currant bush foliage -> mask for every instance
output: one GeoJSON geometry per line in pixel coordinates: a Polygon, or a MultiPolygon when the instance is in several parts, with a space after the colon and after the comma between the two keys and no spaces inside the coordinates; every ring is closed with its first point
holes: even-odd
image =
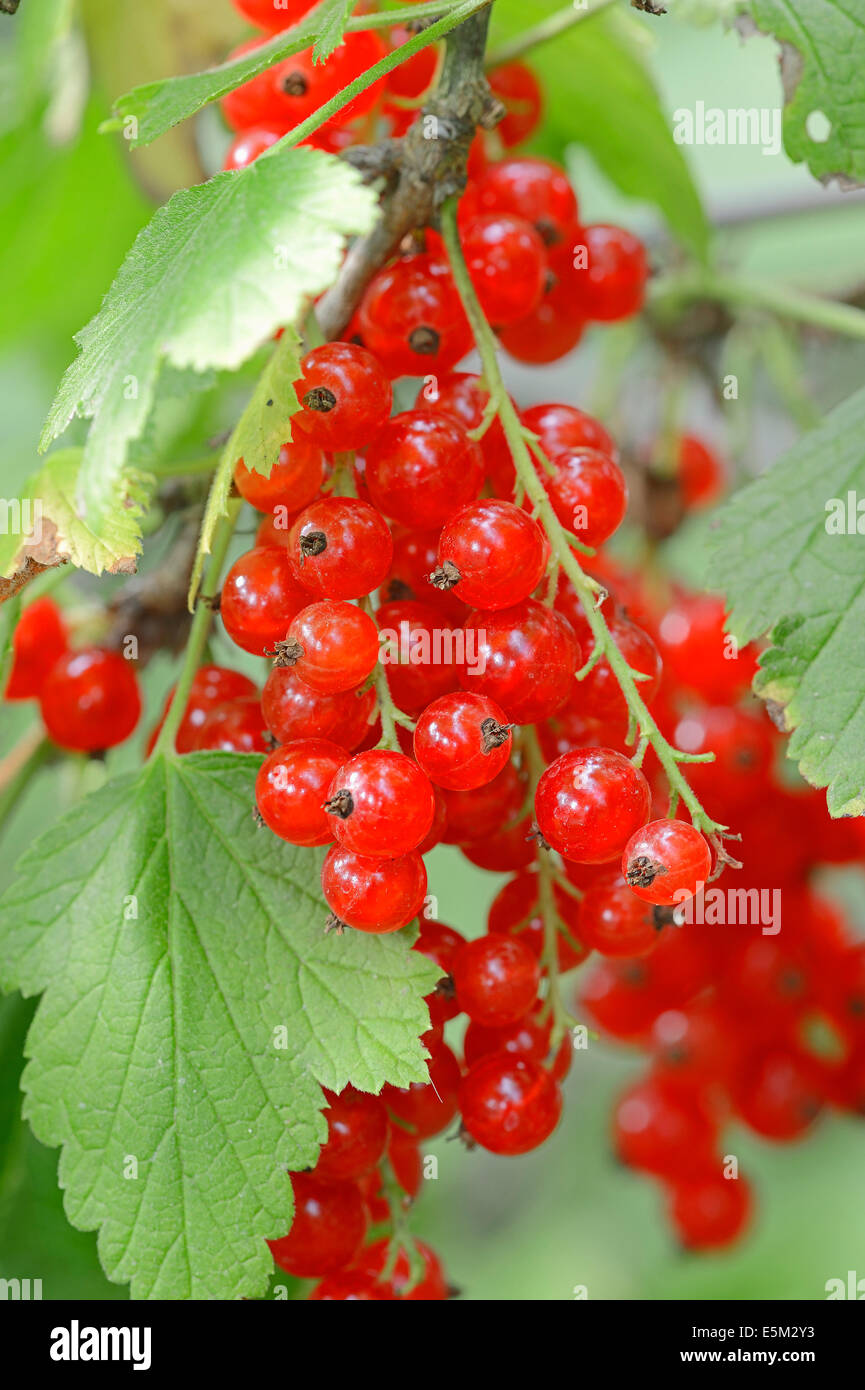
{"type": "Polygon", "coordinates": [[[769,632],[771,645],[761,658],[756,688],[761,697],[779,707],[785,729],[792,731],[787,750],[811,785],[828,789],[828,806],[832,816],[865,815],[865,702],[861,677],[865,666],[865,594],[863,590],[863,554],[865,515],[856,514],[856,499],[865,500],[865,389],[836,408],[819,428],[808,434],[764,476],[739,492],[724,508],[711,545],[709,580],[727,593],[731,608],[731,629],[742,643],[769,632]],[[837,533],[852,522],[852,532],[837,533]]]}
{"type": "Polygon", "coordinates": [[[320,1083],[338,1092],[350,1082],[368,1091],[427,1079],[419,1036],[429,1024],[424,1000],[439,972],[404,937],[323,936],[326,909],[319,893],[320,855],[290,847],[255,829],[249,812],[259,758],[215,753],[153,759],[141,772],[112,781],[50,830],[21,860],[18,879],[0,902],[3,988],[44,993],[28,1038],[24,1112],[39,1139],[62,1150],[59,1174],[68,1218],[79,1229],[98,1229],[100,1258],[110,1279],[130,1284],[132,1297],[214,1299],[261,1296],[273,1266],[264,1240],[287,1233],[293,1201],[286,1171],[310,1166],[326,1133],[320,1083]]]}
{"type": "Polygon", "coordinates": [[[782,74],[785,92],[784,141],[788,156],[796,162],[806,162],[813,175],[827,182],[838,177],[843,182],[865,183],[865,105],[863,101],[863,75],[865,71],[865,24],[860,6],[850,4],[848,0],[809,0],[808,4],[792,6],[785,0],[751,0],[747,8],[759,30],[773,34],[782,45],[782,74]],[[830,124],[826,139],[808,129],[808,119],[815,112],[821,113],[830,124]]]}
{"type": "Polygon", "coordinates": [[[211,368],[236,369],[277,329],[298,319],[306,299],[327,287],[336,276],[345,236],[367,230],[375,217],[375,197],[353,170],[335,158],[307,148],[280,149],[242,171],[217,175],[202,185],[175,194],[138,236],[100,311],[77,339],[81,351],[62,381],[43,434],[43,448],[63,432],[74,415],[93,417],[79,480],[79,504],[91,529],[100,535],[116,516],[116,497],[129,448],[146,427],[162,368],[167,365],[201,372],[211,368]]]}

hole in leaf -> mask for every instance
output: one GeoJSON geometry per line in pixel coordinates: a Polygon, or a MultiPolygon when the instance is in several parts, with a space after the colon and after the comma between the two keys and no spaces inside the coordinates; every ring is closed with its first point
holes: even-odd
{"type": "Polygon", "coordinates": [[[825,143],[829,138],[832,132],[832,123],[822,110],[814,110],[808,116],[805,123],[806,132],[811,140],[816,143],[825,143]]]}

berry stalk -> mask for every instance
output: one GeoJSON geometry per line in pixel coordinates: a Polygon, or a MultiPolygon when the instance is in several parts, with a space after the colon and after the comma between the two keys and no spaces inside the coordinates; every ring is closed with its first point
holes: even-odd
{"type": "Polygon", "coordinates": [[[214,615],[213,599],[218,591],[218,585],[242,502],[240,497],[229,501],[226,513],[219,522],[215,533],[206,575],[206,584],[212,591],[210,596],[199,593],[196,611],[193,619],[178,681],[159,736],[152,753],[171,752],[174,748],[176,735],[184,715],[195,675],[202,661],[214,615]]]}
{"type": "Polygon", "coordinates": [[[583,571],[533,464],[528,436],[507,393],[499,367],[494,336],[480,306],[463,254],[457,226],[457,198],[450,198],[442,208],[442,233],[454,278],[474,334],[490,396],[488,416],[500,420],[512,454],[518,480],[534,507],[534,511],[547,533],[554,564],[564,571],[582,602],[595,642],[591,663],[606,659],[620,686],[633,723],[642,738],[653,748],[666,773],[671,794],[671,815],[679,800],[685,805],[695,826],[711,835],[726,830],[708,815],[680,771],[679,763],[708,759],[682,752],[669,745],[639,693],[635,676],[611,635],[597,602],[598,587],[583,571]]]}

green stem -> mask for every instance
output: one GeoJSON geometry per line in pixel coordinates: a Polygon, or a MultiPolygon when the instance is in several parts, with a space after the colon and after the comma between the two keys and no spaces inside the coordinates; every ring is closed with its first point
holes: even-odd
{"type": "Polygon", "coordinates": [[[173,752],[176,735],[184,715],[195,674],[201,664],[206,648],[214,614],[213,608],[204,601],[205,591],[209,589],[208,597],[215,597],[234,529],[242,504],[241,499],[230,499],[225,516],[221,518],[216,528],[205,578],[191,626],[180,674],[167,714],[152,755],[173,752]]]}
{"type": "Polygon", "coordinates": [[[677,314],[682,305],[694,300],[708,299],[734,306],[766,309],[780,316],[843,335],[865,339],[865,311],[788,286],[767,281],[695,268],[691,270],[661,278],[650,289],[650,304],[663,313],[677,314]]]}
{"type": "MultiPolygon", "coordinates": [[[[548,980],[548,992],[545,1002],[551,1016],[550,1056],[554,1058],[563,1039],[574,1023],[562,998],[559,965],[559,914],[555,896],[556,871],[549,850],[541,849],[538,855],[538,903],[544,928],[544,942],[541,961],[548,980]]],[[[546,766],[535,727],[524,729],[522,742],[531,786],[535,789],[546,766]]]]}
{"type": "MultiPolygon", "coordinates": [[[[416,34],[357,78],[261,155],[259,159],[266,159],[288,146],[295,146],[312,134],[358,96],[418,52],[441,39],[473,15],[489,7],[494,0],[462,0],[428,28],[416,34]]],[[[416,18],[421,17],[424,6],[414,6],[404,17],[416,18]]],[[[388,25],[394,22],[393,16],[401,11],[388,13],[388,25]]],[[[374,27],[367,22],[358,27],[365,28],[374,27]]],[[[363,20],[367,21],[374,16],[365,16],[363,20]]]]}
{"type": "Polygon", "coordinates": [[[204,457],[186,460],[181,460],[150,465],[147,471],[153,474],[158,478],[170,478],[205,475],[213,472],[219,460],[215,453],[204,457]]]}
{"type": "Polygon", "coordinates": [[[498,361],[495,340],[478,301],[461,249],[456,220],[457,199],[450,199],[442,208],[442,231],[453,275],[473,331],[491,398],[489,408],[497,412],[510,447],[518,479],[534,506],[534,512],[546,531],[553,556],[569,579],[580,599],[593,636],[598,659],[606,659],[616,678],[626,702],[633,723],[655,752],[665,771],[672,794],[685,804],[695,825],[710,834],[725,829],[710,818],[680,772],[679,763],[686,757],[669,745],[640,695],[635,678],[624,656],[612,638],[602,613],[596,604],[596,586],[584,573],[551,504],[533,463],[524,428],[505,388],[498,361]]]}
{"type": "Polygon", "coordinates": [[[591,0],[585,9],[577,9],[572,5],[548,16],[508,41],[493,49],[486,58],[487,69],[511,62],[521,57],[530,50],[561,35],[577,24],[609,7],[617,0],[591,0]]]}
{"type": "Polygon", "coordinates": [[[0,791],[0,828],[2,828],[17,804],[20,797],[36,773],[43,765],[52,752],[54,747],[41,732],[31,730],[19,746],[8,755],[4,765],[14,764],[7,781],[5,780],[0,791]]]}

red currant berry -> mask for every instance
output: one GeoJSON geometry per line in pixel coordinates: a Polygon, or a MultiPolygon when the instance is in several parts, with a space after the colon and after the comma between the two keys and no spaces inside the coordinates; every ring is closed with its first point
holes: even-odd
{"type": "Polygon", "coordinates": [[[579,940],[589,949],[593,949],[606,956],[632,958],[648,954],[657,944],[660,927],[651,907],[637,898],[627,885],[615,880],[596,884],[587,889],[580,904],[578,923],[579,940]]]}
{"type": "Polygon", "coordinates": [[[638,238],[622,228],[606,225],[591,225],[583,230],[586,249],[586,264],[575,284],[578,289],[574,308],[588,319],[607,322],[619,320],[637,313],[642,307],[648,270],[645,248],[638,238]]]}
{"type": "Polygon", "coordinates": [[[411,1301],[444,1301],[451,1295],[438,1257],[432,1249],[422,1241],[416,1241],[415,1246],[421,1257],[423,1272],[417,1282],[413,1284],[409,1259],[404,1249],[400,1251],[391,1274],[385,1279],[383,1274],[389,1263],[390,1245],[388,1240],[382,1239],[367,1247],[361,1254],[357,1262],[359,1270],[380,1280],[379,1286],[386,1289],[389,1298],[411,1301]]]}
{"type": "Polygon", "coordinates": [[[423,254],[401,259],[377,273],[367,287],[358,312],[357,321],[362,340],[390,377],[444,374],[472,349],[473,337],[459,295],[446,262],[434,256],[423,254]]]}
{"type": "Polygon", "coordinates": [[[468,270],[485,316],[494,325],[512,324],[520,321],[537,308],[545,288],[548,265],[544,242],[530,222],[508,213],[490,212],[473,219],[462,232],[461,241],[468,270]]]}
{"type": "Polygon", "coordinates": [[[720,498],[726,486],[726,474],[723,464],[716,453],[698,437],[684,434],[678,441],[676,460],[678,477],[683,500],[687,508],[692,510],[709,506],[720,498]]]}
{"type": "Polygon", "coordinates": [[[386,749],[377,749],[356,754],[335,773],[328,791],[326,810],[331,819],[334,834],[340,845],[360,855],[391,858],[416,849],[431,828],[435,809],[434,794],[428,778],[415,762],[401,753],[386,749]]]}
{"type": "Polygon", "coordinates": [[[390,569],[393,547],[389,528],[380,513],[367,503],[352,498],[328,497],[314,502],[301,513],[291,529],[288,550],[296,577],[308,591],[322,598],[355,599],[367,595],[381,584],[390,569]]]}
{"type": "Polygon", "coordinates": [[[295,1214],[289,1233],[280,1239],[268,1242],[274,1260],[282,1269],[298,1278],[317,1277],[341,1269],[352,1261],[360,1248],[366,1233],[367,1223],[365,1206],[359,1188],[353,1183],[326,1184],[306,1173],[291,1174],[295,1205],[295,1214]]]}
{"type": "Polygon", "coordinates": [[[408,411],[394,417],[381,432],[375,442],[366,452],[365,480],[373,503],[381,512],[402,524],[426,529],[440,526],[462,506],[476,497],[483,480],[483,461],[479,450],[450,415],[425,411],[408,411]]]}
{"type": "Polygon", "coordinates": [[[472,613],[464,625],[465,653],[458,666],[459,682],[465,690],[488,696],[500,705],[509,721],[521,724],[542,722],[565,702],[572,688],[574,673],[580,663],[579,648],[570,625],[557,612],[529,598],[521,603],[500,611],[480,611],[472,613]]]}
{"type": "Polygon", "coordinates": [[[527,140],[541,122],[543,108],[543,96],[541,86],[531,68],[521,62],[513,62],[495,67],[488,75],[489,85],[495,96],[504,104],[507,114],[496,128],[496,132],[506,147],[511,148],[527,140]]]}
{"type": "Polygon", "coordinates": [[[287,743],[302,739],[329,739],[349,751],[356,749],[370,732],[376,698],[374,690],[342,692],[338,694],[323,694],[306,685],[292,669],[275,667],[270,673],[261,697],[262,712],[267,727],[279,743],[287,743]]]}
{"type": "Polygon", "coordinates": [[[417,917],[423,906],[427,887],[427,877],[422,856],[416,851],[391,859],[364,857],[336,844],[329,850],[322,869],[322,892],[331,911],[340,923],[364,932],[383,934],[399,930],[417,917]]]}
{"type": "Polygon", "coordinates": [[[376,1168],[385,1153],[388,1136],[388,1119],[385,1107],[378,1097],[357,1090],[349,1085],[337,1094],[324,1090],[329,1108],[324,1112],[328,1127],[328,1138],[321,1150],[315,1168],[315,1177],[328,1182],[354,1181],[376,1168]]]}
{"type": "Polygon", "coordinates": [[[602,863],[618,857],[633,834],[647,821],[651,802],[649,786],[644,775],[624,756],[611,749],[579,749],[564,755],[546,769],[539,781],[535,801],[535,812],[540,831],[547,844],[565,858],[584,863],[602,863]]]}
{"type": "Polygon", "coordinates": [[[457,1094],[461,1077],[459,1065],[452,1051],[442,1042],[429,1046],[430,1056],[428,1063],[429,1082],[425,1083],[412,1083],[408,1088],[398,1088],[388,1084],[382,1089],[382,1099],[393,1114],[406,1125],[410,1126],[416,1140],[429,1138],[443,1131],[453,1121],[457,1108],[457,1094]]]}
{"type": "Polygon", "coordinates": [[[247,129],[238,134],[228,150],[223,165],[224,171],[234,171],[247,167],[282,138],[282,132],[260,126],[247,129]]]}
{"type": "Polygon", "coordinates": [[[430,780],[449,790],[470,790],[488,783],[498,774],[510,757],[512,737],[501,710],[494,702],[482,696],[455,692],[440,698],[427,707],[417,723],[414,736],[414,750],[417,761],[430,780]]]}
{"type": "Polygon", "coordinates": [[[525,1015],[535,1002],[540,981],[540,966],[532,950],[519,937],[491,934],[466,943],[455,955],[452,972],[459,1006],[472,1020],[486,1027],[503,1027],[516,1022],[525,1015]]]}
{"type": "MultiPolygon", "coordinates": [[[[249,678],[234,670],[213,665],[206,665],[198,669],[195,674],[184,714],[175,739],[176,752],[186,753],[198,747],[197,737],[206,719],[216,708],[246,697],[257,697],[257,686],[249,678]]],[[[151,752],[173,700],[174,692],[173,687],[167,696],[160,721],[149,740],[147,752],[151,752]]]]}
{"type": "Polygon", "coordinates": [[[513,1057],[505,1052],[484,1057],[469,1069],[462,1082],[459,1094],[459,1108],[464,1128],[473,1140],[489,1151],[502,1155],[518,1155],[539,1147],[554,1131],[561,1115],[562,1102],[560,1090],[552,1076],[537,1062],[524,1057],[513,1057]]]}
{"type": "Polygon", "coordinates": [[[552,461],[555,471],[551,476],[537,464],[539,474],[558,518],[564,527],[574,534],[586,545],[596,547],[601,546],[618,527],[624,517],[628,501],[627,485],[621,469],[610,457],[595,449],[581,448],[558,454],[552,461]]]}
{"type": "Polygon", "coordinates": [[[220,608],[220,615],[228,636],[245,651],[261,656],[284,636],[292,619],[309,601],[308,594],[295,577],[286,550],[274,548],[254,548],[240,557],[230,569],[223,584],[220,608]]]}
{"type": "Polygon", "coordinates": [[[355,689],[369,677],[378,662],[378,628],[366,612],[352,604],[341,600],[324,600],[304,608],[292,620],[284,641],[277,643],[275,653],[278,665],[293,667],[302,680],[315,691],[325,694],[336,694],[355,689]]]}
{"type": "Polygon", "coordinates": [[[559,166],[548,160],[527,156],[509,158],[488,168],[478,184],[479,203],[482,210],[512,213],[533,223],[548,246],[562,240],[568,227],[577,221],[577,201],[567,177],[559,166]]]}
{"type": "Polygon", "coordinates": [[[60,611],[50,598],[40,598],[28,605],[21,614],[13,635],[13,664],[4,695],[5,700],[15,701],[38,698],[52,667],[67,650],[66,630],[60,611]]]}
{"type": "Polygon", "coordinates": [[[466,505],[444,525],[438,548],[439,567],[428,577],[435,588],[454,590],[462,600],[474,607],[491,610],[508,608],[528,598],[540,581],[548,562],[549,547],[542,530],[524,510],[509,502],[497,499],[484,499],[466,505]]]}
{"type": "Polygon", "coordinates": [[[501,327],[498,336],[502,345],[513,359],[531,365],[538,366],[561,360],[581,342],[586,322],[575,314],[567,288],[554,278],[554,273],[550,267],[546,290],[539,303],[532,313],[515,323],[501,327]]]}
{"type": "Polygon", "coordinates": [[[302,376],[295,387],[302,407],[292,420],[317,447],[333,452],[362,449],[373,440],[390,416],[392,405],[392,390],[390,381],[374,357],[365,348],[349,343],[331,342],[311,350],[301,361],[302,376]]]}
{"type": "Polygon", "coordinates": [[[699,1092],[692,1095],[651,1076],[632,1086],[620,1099],[614,1115],[614,1139],[619,1158],[628,1166],[664,1177],[682,1177],[702,1173],[713,1164],[717,1127],[702,1102],[699,1092]]]}
{"type": "Polygon", "coordinates": [[[381,644],[380,656],[392,699],[398,708],[412,717],[419,715],[430,702],[457,689],[458,682],[456,659],[462,634],[448,627],[433,607],[408,600],[385,603],[376,612],[381,644]]]}
{"type": "Polygon", "coordinates": [[[284,445],[268,477],[247,469],[242,459],[238,462],[235,472],[235,484],[244,500],[261,512],[274,514],[277,508],[283,508],[285,515],[294,515],[308,505],[318,495],[324,475],[325,460],[321,449],[302,438],[284,445]]]}
{"type": "Polygon", "coordinates": [[[266,824],[275,834],[291,843],[306,846],[318,846],[331,843],[334,838],[332,822],[323,808],[330,781],[345,761],[345,751],[337,745],[326,740],[310,739],[280,746],[266,758],[257,775],[255,794],[257,807],[266,824]]]}
{"type": "Polygon", "coordinates": [[[191,739],[191,749],[198,751],[219,751],[248,753],[267,752],[269,747],[259,698],[257,694],[239,696],[211,708],[191,739]]]}
{"type": "Polygon", "coordinates": [[[622,874],[634,894],[645,902],[663,906],[675,905],[693,896],[707,881],[711,868],[711,853],[705,838],[693,825],[678,820],[662,819],[645,824],[630,837],[622,854],[622,874]]]}
{"type": "Polygon", "coordinates": [[[133,733],[141,713],[141,698],[133,665],[116,652],[90,647],[61,654],[42,684],[40,696],[40,711],[48,737],[59,747],[72,751],[97,752],[120,744],[133,733]]]}
{"type": "Polygon", "coordinates": [[[688,766],[688,782],[700,800],[712,799],[726,811],[735,811],[763,792],[770,772],[774,751],[773,728],[765,716],[740,707],[710,706],[691,710],[676,723],[673,738],[674,746],[690,754],[715,753],[714,761],[706,764],[696,763],[688,766]]]}
{"type": "Polygon", "coordinates": [[[752,1214],[752,1196],[750,1187],[744,1177],[728,1178],[720,1171],[676,1183],[670,1188],[669,1217],[680,1243],[688,1250],[703,1251],[720,1249],[732,1244],[741,1237],[748,1225],[752,1214]]]}
{"type": "Polygon", "coordinates": [[[822,1108],[823,1100],[814,1063],[806,1056],[792,1048],[774,1047],[764,1052],[746,1057],[734,1091],[734,1099],[739,1116],[753,1130],[764,1138],[781,1142],[791,1142],[803,1136],[811,1126],[822,1108]]]}
{"type": "Polygon", "coordinates": [[[548,458],[553,459],[565,452],[585,448],[597,450],[614,460],[619,455],[614,442],[603,426],[591,416],[575,407],[564,404],[545,403],[536,405],[522,412],[521,419],[526,428],[537,435],[541,446],[548,458]]]}

